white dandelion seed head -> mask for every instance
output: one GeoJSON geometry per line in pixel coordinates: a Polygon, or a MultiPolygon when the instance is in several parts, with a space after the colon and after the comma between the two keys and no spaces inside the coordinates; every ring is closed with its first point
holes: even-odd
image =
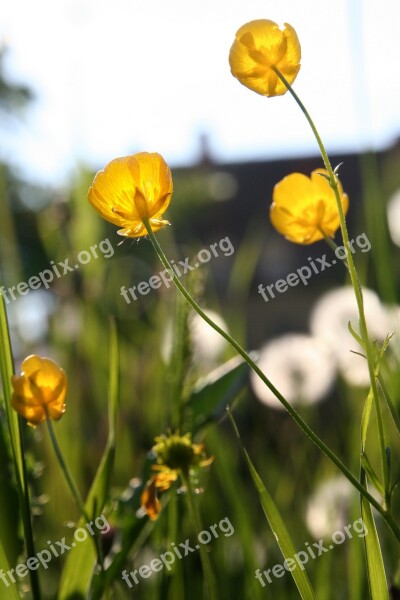
{"type": "Polygon", "coordinates": [[[387,208],[387,215],[389,231],[392,240],[395,245],[400,247],[400,190],[397,190],[391,197],[388,203],[387,208]]]}
{"type": "MultiPolygon", "coordinates": [[[[198,368],[207,370],[216,367],[221,357],[227,346],[227,341],[207,323],[194,311],[189,318],[189,330],[191,338],[193,354],[193,361],[198,368]]],[[[162,359],[167,363],[170,359],[172,348],[172,339],[173,331],[172,322],[169,322],[166,328],[161,349],[162,359]]],[[[228,331],[227,325],[220,315],[213,311],[208,309],[203,311],[211,319],[224,331],[228,331]]]]}
{"type": "Polygon", "coordinates": [[[336,531],[341,530],[348,523],[350,502],[355,492],[348,480],[342,476],[338,476],[321,483],[310,499],[306,511],[306,523],[309,530],[316,540],[329,537],[336,531]]]}
{"type": "MultiPolygon", "coordinates": [[[[349,384],[359,386],[369,386],[369,376],[366,359],[355,353],[364,354],[363,350],[351,334],[348,328],[349,321],[356,334],[360,334],[358,322],[359,318],[354,290],[351,286],[334,289],[326,293],[316,302],[310,316],[310,328],[313,335],[326,344],[331,352],[342,375],[349,384]]],[[[387,311],[380,301],[376,293],[369,289],[363,289],[364,307],[370,340],[383,342],[390,328],[387,311]]]]}
{"type": "MultiPolygon", "coordinates": [[[[302,334],[287,334],[268,342],[260,351],[258,365],[263,372],[273,384],[291,404],[313,404],[323,399],[329,391],[335,379],[335,366],[329,351],[320,341],[308,335],[302,334]]],[[[256,374],[251,372],[251,383],[254,393],[261,402],[273,408],[283,409],[282,404],[256,374]]]]}

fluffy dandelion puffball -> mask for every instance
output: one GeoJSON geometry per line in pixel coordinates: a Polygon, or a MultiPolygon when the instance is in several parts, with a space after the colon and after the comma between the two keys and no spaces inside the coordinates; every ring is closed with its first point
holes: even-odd
{"type": "MultiPolygon", "coordinates": [[[[359,335],[358,322],[359,318],[354,291],[350,285],[340,288],[336,288],[321,296],[314,306],[310,316],[310,328],[313,335],[327,345],[342,375],[349,384],[359,386],[369,386],[369,374],[366,359],[360,355],[364,352],[349,331],[348,327],[349,321],[354,329],[359,335]]],[[[383,341],[389,331],[390,326],[387,311],[380,301],[376,293],[368,289],[363,289],[364,308],[371,340],[383,341]]]]}
{"type": "MultiPolygon", "coordinates": [[[[274,385],[291,404],[313,404],[323,399],[329,391],[335,379],[335,367],[330,354],[326,347],[317,340],[308,335],[298,334],[288,334],[269,341],[260,351],[258,366],[274,385]]],[[[251,383],[254,393],[261,402],[273,408],[284,409],[280,402],[256,374],[251,372],[251,383]]]]}
{"type": "Polygon", "coordinates": [[[355,492],[348,480],[342,476],[338,476],[321,483],[310,499],[308,503],[306,514],[306,523],[309,530],[315,539],[323,539],[331,536],[336,531],[342,530],[349,520],[349,512],[351,499],[355,496],[355,492]]]}

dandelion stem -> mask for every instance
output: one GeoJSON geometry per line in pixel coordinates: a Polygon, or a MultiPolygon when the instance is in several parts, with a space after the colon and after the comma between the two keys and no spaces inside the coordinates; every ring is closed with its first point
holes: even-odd
{"type": "Polygon", "coordinates": [[[309,113],[300,99],[289,83],[280,71],[275,67],[271,67],[286,87],[294,99],[306,118],[312,130],[320,150],[321,155],[326,169],[328,173],[330,184],[334,192],[337,205],[342,236],[347,256],[347,263],[351,281],[355,293],[359,316],[360,330],[366,354],[378,426],[381,460],[381,465],[385,490],[385,506],[387,503],[389,488],[389,478],[388,467],[386,457],[386,445],[375,373],[373,349],[369,338],[367,325],[365,315],[362,289],[358,277],[351,250],[347,226],[338,186],[338,180],[337,176],[333,170],[327,153],[324,145],[316,127],[309,113]]]}
{"type": "Polygon", "coordinates": [[[173,281],[175,285],[191,306],[200,316],[232,346],[271,391],[286,409],[297,424],[303,431],[316,445],[337,467],[352,484],[370,503],[382,516],[400,543],[400,529],[389,516],[386,511],[341,461],[339,457],[328,447],[308,425],[265,375],[254,361],[235,339],[215,323],[205,313],[192,297],[177,277],[162,249],[148,221],[144,221],[149,237],[158,256],[162,264],[170,273],[173,281]]]}

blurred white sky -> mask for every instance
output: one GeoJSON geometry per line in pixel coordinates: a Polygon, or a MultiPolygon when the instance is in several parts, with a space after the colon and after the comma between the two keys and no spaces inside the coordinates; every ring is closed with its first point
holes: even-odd
{"type": "Polygon", "coordinates": [[[400,79],[397,72],[400,55],[399,0],[136,0],[10,0],[0,8],[0,41],[8,44],[7,72],[11,80],[29,84],[36,94],[36,100],[20,120],[10,119],[6,127],[2,124],[2,155],[37,181],[53,183],[65,181],[78,160],[98,169],[114,157],[142,150],[161,152],[171,166],[190,164],[198,158],[200,133],[208,133],[214,157],[220,161],[289,156],[317,151],[312,135],[299,110],[289,96],[269,99],[257,95],[240,85],[229,72],[228,55],[236,30],[247,21],[258,18],[269,18],[281,24],[288,22],[297,30],[302,48],[302,66],[294,87],[314,117],[329,150],[356,150],[369,145],[380,147],[391,143],[400,133],[400,79]]]}

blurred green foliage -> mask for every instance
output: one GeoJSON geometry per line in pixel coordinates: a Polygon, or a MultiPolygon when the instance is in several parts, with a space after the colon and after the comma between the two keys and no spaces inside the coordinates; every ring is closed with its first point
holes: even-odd
{"type": "MultiPolygon", "coordinates": [[[[169,549],[169,543],[195,539],[183,494],[174,489],[163,495],[163,512],[155,523],[140,514],[140,493],[149,475],[152,458],[149,454],[155,436],[175,426],[192,429],[216,460],[199,482],[197,499],[205,530],[228,516],[236,533],[214,540],[210,554],[221,600],[272,598],[276,600],[299,597],[289,574],[262,587],[254,573],[283,562],[273,534],[267,526],[261,505],[233,431],[223,414],[226,403],[233,403],[243,443],[275,501],[298,550],[314,540],[306,521],[307,507],[319,484],[338,474],[302,434],[286,414],[259,404],[250,389],[247,369],[235,362],[233,351],[226,349],[204,366],[196,356],[189,312],[173,289],[164,286],[127,304],[120,292],[121,286],[130,287],[161,271],[148,240],[121,242],[113,226],[101,221],[85,199],[93,174],[81,169],[68,190],[38,190],[14,176],[6,164],[0,167],[0,260],[2,285],[13,286],[66,259],[74,266],[78,253],[107,238],[113,250],[112,256],[101,255],[52,282],[46,294],[51,300],[51,310],[42,295],[38,301],[45,314],[43,329],[33,338],[18,323],[15,311],[28,311],[19,299],[9,305],[16,367],[28,353],[46,354],[59,361],[69,376],[69,389],[66,414],[56,426],[58,440],[83,495],[89,491],[106,445],[109,428],[107,405],[109,378],[109,315],[115,319],[119,357],[119,412],[117,417],[115,462],[104,513],[112,526],[107,545],[111,546],[104,581],[97,574],[93,580],[94,598],[100,598],[107,582],[105,597],[174,600],[202,598],[202,574],[198,552],[176,562],[172,571],[163,570],[130,590],[121,578],[122,569],[133,571],[169,549]],[[169,358],[165,349],[168,327],[173,333],[169,358]],[[36,208],[23,198],[42,199],[36,208]],[[210,371],[226,363],[223,374],[210,371]]],[[[184,280],[202,306],[221,312],[230,328],[245,346],[277,327],[275,309],[291,315],[287,327],[298,318],[304,323],[312,300],[329,285],[347,282],[345,269],[312,283],[307,290],[292,290],[290,298],[282,298],[279,309],[265,305],[257,294],[257,271],[271,248],[274,262],[280,259],[271,242],[265,241],[265,222],[255,213],[251,221],[240,223],[241,236],[231,257],[218,257],[184,280]]],[[[34,530],[37,549],[45,548],[48,540],[72,539],[71,525],[80,519],[56,462],[44,427],[25,431],[30,484],[34,502],[34,530]]],[[[325,402],[301,408],[302,415],[355,473],[359,470],[360,425],[366,389],[350,387],[340,376],[325,402]]],[[[159,233],[166,255],[177,260],[193,255],[205,245],[206,233],[199,236],[195,224],[221,214],[207,191],[208,170],[177,172],[175,201],[170,205],[172,227],[159,233]]],[[[307,564],[307,572],[319,600],[365,599],[368,591],[362,538],[355,537],[307,564]]],[[[15,532],[17,513],[16,493],[10,471],[8,442],[2,406],[0,410],[0,487],[2,515],[9,514],[9,523],[0,517],[1,537],[5,542],[10,566],[24,559],[18,538],[10,539],[9,527],[15,532]]],[[[369,254],[356,257],[365,283],[386,290],[386,299],[399,300],[399,282],[384,264],[374,262],[369,254]]],[[[398,546],[378,517],[377,527],[389,582],[399,585],[398,546]]],[[[53,559],[48,569],[39,571],[44,599],[57,598],[62,570],[72,555],[53,559]]],[[[383,368],[395,407],[399,408],[400,382],[397,362],[390,366],[390,355],[383,368]]],[[[376,223],[372,255],[388,256],[398,265],[399,251],[387,240],[380,247],[380,229],[376,223]]],[[[0,103],[18,102],[31,96],[24,87],[8,89],[0,74],[0,103]]],[[[386,412],[392,455],[393,483],[400,477],[396,432],[386,412]]],[[[349,524],[359,517],[359,500],[355,493],[348,504],[345,520],[349,524]]],[[[228,206],[227,217],[213,228],[223,237],[232,234],[228,206]]],[[[383,218],[384,210],[372,212],[371,199],[366,207],[370,223],[383,218]]],[[[365,205],[360,205],[357,215],[360,231],[365,231],[365,205]]],[[[369,452],[374,459],[378,451],[371,433],[369,452]]],[[[29,598],[24,579],[19,587],[21,596],[29,598]]],[[[393,189],[386,176],[382,187],[393,189]]],[[[33,299],[37,294],[31,290],[24,300],[33,299]]],[[[62,596],[76,600],[82,596],[62,596]]]]}

